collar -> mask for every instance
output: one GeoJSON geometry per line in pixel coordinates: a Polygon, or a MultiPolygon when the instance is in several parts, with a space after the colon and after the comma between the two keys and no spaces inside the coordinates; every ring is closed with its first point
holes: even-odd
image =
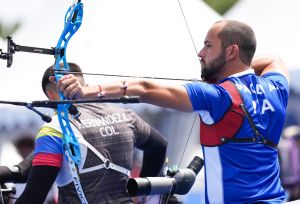
{"type": "Polygon", "coordinates": [[[238,77],[249,74],[255,74],[254,70],[250,68],[251,69],[248,69],[244,71],[233,74],[219,81],[218,83],[221,83],[229,79],[230,78],[234,77],[238,77]]]}
{"type": "Polygon", "coordinates": [[[249,74],[254,74],[255,73],[253,69],[250,68],[242,72],[236,73],[232,75],[231,75],[228,77],[226,78],[237,77],[238,77],[249,74]]]}

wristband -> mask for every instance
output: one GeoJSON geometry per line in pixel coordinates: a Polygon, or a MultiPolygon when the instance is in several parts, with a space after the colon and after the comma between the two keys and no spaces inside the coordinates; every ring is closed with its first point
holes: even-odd
{"type": "Polygon", "coordinates": [[[120,88],[123,89],[123,96],[127,95],[126,94],[126,91],[128,86],[127,82],[125,80],[120,82],[122,83],[120,88]]]}
{"type": "Polygon", "coordinates": [[[101,85],[98,85],[99,91],[97,95],[98,98],[102,98],[105,97],[105,91],[103,90],[101,85]]]}

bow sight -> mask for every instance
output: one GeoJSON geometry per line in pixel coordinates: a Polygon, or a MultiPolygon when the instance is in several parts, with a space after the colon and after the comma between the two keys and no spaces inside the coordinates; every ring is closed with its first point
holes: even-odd
{"type": "Polygon", "coordinates": [[[27,52],[41,54],[55,55],[55,48],[51,48],[51,49],[35,47],[26,46],[18,45],[14,42],[13,43],[12,37],[8,36],[7,39],[7,52],[2,52],[2,49],[0,49],[0,58],[6,60],[7,60],[7,67],[11,67],[11,66],[13,62],[13,54],[18,51],[25,52],[27,52]]]}

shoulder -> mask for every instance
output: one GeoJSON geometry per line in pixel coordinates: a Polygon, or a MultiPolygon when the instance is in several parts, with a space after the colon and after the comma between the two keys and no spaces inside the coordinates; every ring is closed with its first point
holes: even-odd
{"type": "Polygon", "coordinates": [[[188,87],[187,90],[189,94],[190,100],[192,104],[193,108],[194,111],[198,111],[202,119],[203,120],[207,120],[204,118],[209,118],[209,120],[214,121],[216,121],[223,116],[227,109],[231,106],[232,102],[232,99],[230,94],[224,87],[219,84],[209,84],[202,82],[191,82],[193,83],[186,84],[185,87],[188,87]]]}
{"type": "Polygon", "coordinates": [[[56,115],[52,117],[52,121],[50,123],[46,123],[40,128],[36,138],[37,139],[44,136],[52,136],[61,138],[62,137],[62,133],[58,118],[58,116],[56,115]]]}
{"type": "Polygon", "coordinates": [[[224,93],[226,96],[227,92],[225,88],[224,90],[224,87],[220,86],[220,84],[210,84],[203,82],[191,82],[193,83],[188,83],[183,86],[187,89],[188,95],[189,93],[190,98],[195,97],[208,98],[212,97],[213,98],[221,98],[223,95],[224,93]]]}
{"type": "Polygon", "coordinates": [[[284,85],[287,89],[289,84],[288,80],[285,75],[284,76],[281,72],[274,71],[266,73],[261,77],[267,79],[276,83],[279,83],[283,85],[284,85]]]}

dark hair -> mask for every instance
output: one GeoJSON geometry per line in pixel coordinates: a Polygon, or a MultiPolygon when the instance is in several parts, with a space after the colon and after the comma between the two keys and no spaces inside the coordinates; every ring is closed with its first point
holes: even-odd
{"type": "MultiPolygon", "coordinates": [[[[54,66],[49,66],[45,71],[42,80],[42,87],[43,91],[47,96],[46,90],[48,85],[52,83],[49,81],[49,77],[54,75],[54,66]]],[[[68,63],[69,68],[69,72],[74,72],[71,74],[73,74],[78,77],[81,77],[83,79],[82,71],[78,64],[69,62],[71,63],[68,63]],[[73,73],[76,72],[78,73],[73,73]]],[[[63,65],[61,62],[60,67],[63,67],[63,65]]]]}
{"type": "Polygon", "coordinates": [[[235,44],[239,47],[240,53],[239,57],[241,61],[245,64],[249,66],[250,65],[256,49],[256,38],[254,32],[251,28],[251,27],[244,23],[237,21],[231,20],[227,20],[225,25],[221,31],[219,32],[218,36],[221,40],[222,44],[222,49],[224,50],[230,45],[235,44]]]}

